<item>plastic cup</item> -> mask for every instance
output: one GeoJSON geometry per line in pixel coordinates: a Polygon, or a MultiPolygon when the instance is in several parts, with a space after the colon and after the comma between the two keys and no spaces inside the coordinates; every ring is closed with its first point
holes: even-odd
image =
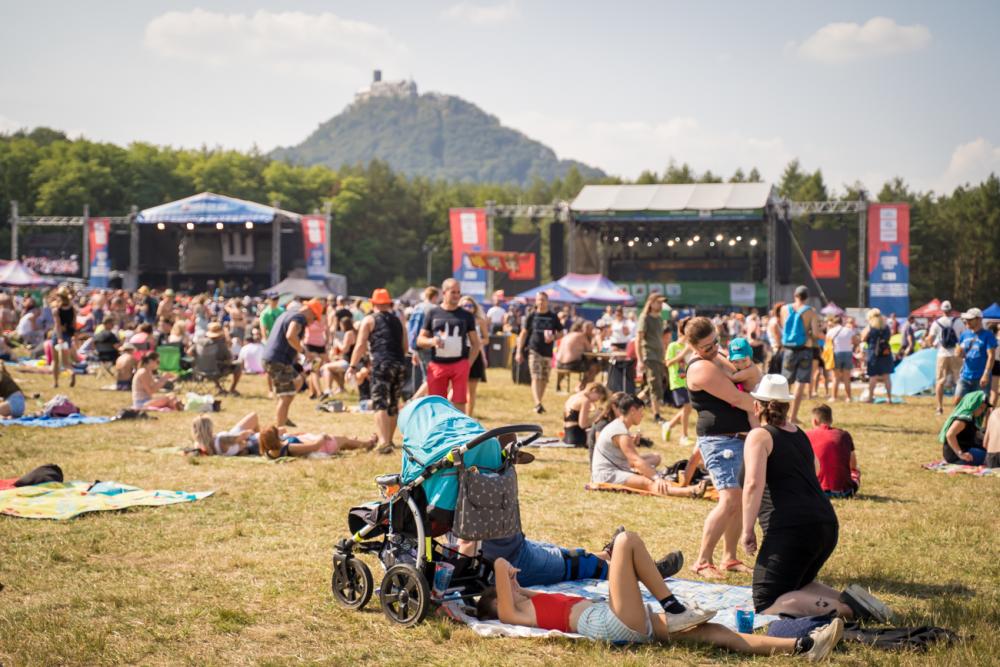
{"type": "Polygon", "coordinates": [[[432,592],[433,596],[437,599],[443,598],[450,584],[455,568],[453,564],[446,562],[440,562],[435,564],[435,569],[433,581],[432,592]]]}
{"type": "Polygon", "coordinates": [[[752,634],[754,627],[754,610],[748,607],[737,607],[735,613],[735,619],[738,632],[744,634],[752,634]]]}

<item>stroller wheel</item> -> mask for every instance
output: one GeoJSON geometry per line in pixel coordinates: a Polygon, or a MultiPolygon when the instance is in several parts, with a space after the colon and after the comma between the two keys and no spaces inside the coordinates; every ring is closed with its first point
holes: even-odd
{"type": "Polygon", "coordinates": [[[420,622],[427,614],[430,604],[430,592],[426,577],[413,566],[408,564],[396,564],[387,571],[380,585],[380,596],[383,612],[391,621],[404,626],[411,626],[420,622]]]}
{"type": "Polygon", "coordinates": [[[372,573],[366,564],[357,558],[335,558],[332,579],[332,593],[337,602],[348,609],[361,609],[367,604],[373,593],[374,585],[372,573]]]}

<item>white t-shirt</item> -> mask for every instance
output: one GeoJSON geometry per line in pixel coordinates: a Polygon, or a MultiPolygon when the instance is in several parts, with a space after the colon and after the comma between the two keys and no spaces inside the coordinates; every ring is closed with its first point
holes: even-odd
{"type": "Polygon", "coordinates": [[[962,334],[967,328],[961,319],[942,316],[934,321],[930,327],[929,334],[935,341],[935,346],[938,351],[938,357],[951,357],[955,356],[957,346],[950,349],[943,347],[941,343],[942,327],[953,327],[956,334],[956,337],[960,339],[962,334]]]}
{"type": "Polygon", "coordinates": [[[243,365],[245,372],[252,374],[259,374],[264,373],[263,362],[262,355],[263,357],[264,346],[260,343],[248,343],[242,347],[239,353],[238,359],[243,365]]]}
{"type": "Polygon", "coordinates": [[[832,341],[834,353],[854,352],[853,338],[855,332],[853,328],[843,325],[838,325],[830,330],[829,334],[832,341]]]}
{"type": "Polygon", "coordinates": [[[617,344],[621,345],[626,344],[634,338],[636,325],[626,320],[621,320],[613,319],[611,322],[611,334],[610,339],[612,344],[617,344]]]}
{"type": "Polygon", "coordinates": [[[631,465],[621,450],[613,441],[615,437],[629,434],[629,430],[621,418],[617,418],[604,427],[598,435],[595,444],[595,450],[592,465],[592,479],[599,477],[593,473],[600,470],[613,471],[631,471],[631,465]]]}
{"type": "Polygon", "coordinates": [[[502,325],[506,313],[505,309],[498,305],[495,305],[487,310],[486,315],[487,318],[492,325],[497,326],[502,325]]]}

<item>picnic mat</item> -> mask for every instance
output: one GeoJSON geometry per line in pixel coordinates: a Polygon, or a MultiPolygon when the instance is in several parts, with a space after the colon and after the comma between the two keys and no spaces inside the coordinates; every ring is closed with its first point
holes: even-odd
{"type": "Polygon", "coordinates": [[[160,490],[147,490],[115,482],[92,482],[74,481],[70,482],[50,482],[0,491],[0,513],[21,518],[65,520],[86,512],[117,510],[137,506],[157,506],[196,501],[212,495],[213,491],[187,493],[182,491],[160,490]]]}
{"type": "MultiPolygon", "coordinates": [[[[215,456],[209,457],[191,455],[196,459],[201,460],[212,459],[248,461],[252,463],[267,463],[274,464],[295,462],[299,457],[289,456],[281,457],[274,459],[264,456],[215,456]]],[[[186,455],[188,450],[186,448],[177,446],[166,446],[162,447],[138,447],[132,448],[139,451],[156,454],[175,455],[186,455]]],[[[310,457],[301,457],[304,458],[311,458],[312,454],[310,457]]],[[[323,455],[324,458],[329,456],[323,455]]]]}
{"type": "MultiPolygon", "coordinates": [[[[713,621],[736,631],[735,608],[743,606],[753,608],[751,588],[747,586],[739,586],[671,578],[665,580],[673,593],[683,602],[695,602],[704,609],[718,611],[713,621]]],[[[566,637],[576,639],[586,639],[583,635],[502,623],[498,620],[481,621],[465,613],[461,601],[449,600],[442,605],[443,612],[451,618],[467,625],[481,637],[566,637]]],[[[597,600],[606,600],[608,596],[608,582],[594,579],[558,583],[550,586],[532,587],[532,590],[578,595],[597,600]]],[[[755,629],[764,627],[779,617],[756,614],[754,621],[755,629]]],[[[657,606],[657,601],[641,586],[644,599],[657,606]]]]}
{"type": "Polygon", "coordinates": [[[1000,476],[1000,468],[987,468],[983,466],[977,466],[949,463],[944,460],[921,465],[925,469],[941,473],[945,473],[950,475],[963,474],[975,476],[1000,476]]]}
{"type": "Polygon", "coordinates": [[[7,426],[18,425],[22,426],[55,428],[78,425],[101,424],[109,422],[111,418],[105,417],[88,417],[81,414],[75,414],[64,417],[30,416],[26,416],[15,419],[8,419],[0,420],[0,424],[7,426]]]}
{"type": "Polygon", "coordinates": [[[549,438],[538,438],[527,447],[539,447],[562,448],[574,448],[574,445],[563,442],[560,439],[548,437],[549,438]]]}
{"type": "MultiPolygon", "coordinates": [[[[635,489],[624,485],[605,483],[591,483],[584,484],[585,490],[592,491],[599,491],[628,493],[663,498],[673,498],[676,496],[670,496],[639,489],[635,489]]],[[[719,501],[718,491],[713,487],[709,487],[702,499],[714,501],[719,501]]]]}

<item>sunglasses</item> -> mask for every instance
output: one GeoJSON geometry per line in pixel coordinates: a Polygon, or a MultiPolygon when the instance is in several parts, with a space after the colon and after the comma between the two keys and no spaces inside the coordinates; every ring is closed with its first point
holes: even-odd
{"type": "Polygon", "coordinates": [[[711,341],[707,343],[696,346],[696,349],[706,352],[710,351],[714,349],[718,346],[719,342],[717,337],[711,341]]]}

